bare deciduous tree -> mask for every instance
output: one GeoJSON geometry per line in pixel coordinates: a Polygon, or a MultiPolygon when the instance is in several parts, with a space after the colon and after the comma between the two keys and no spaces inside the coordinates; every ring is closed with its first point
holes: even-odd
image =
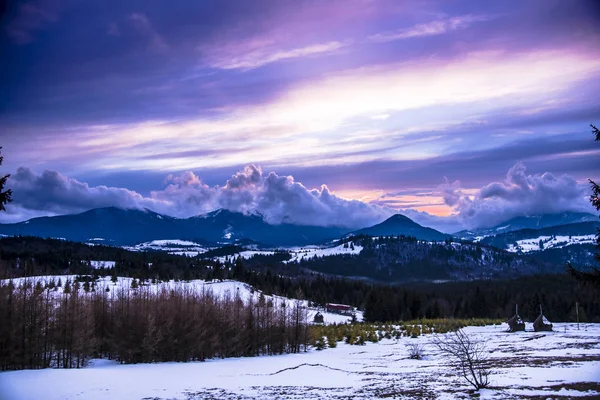
{"type": "Polygon", "coordinates": [[[442,353],[450,357],[452,361],[463,378],[469,383],[477,389],[485,388],[489,386],[489,377],[491,373],[487,360],[485,345],[482,341],[478,341],[471,338],[461,329],[456,332],[442,336],[435,336],[434,343],[442,353]]]}

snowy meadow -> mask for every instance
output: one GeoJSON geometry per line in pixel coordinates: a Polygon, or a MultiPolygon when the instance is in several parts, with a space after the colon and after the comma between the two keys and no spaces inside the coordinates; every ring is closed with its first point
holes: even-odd
{"type": "MultiPolygon", "coordinates": [[[[530,323],[525,332],[507,333],[507,325],[467,326],[462,331],[474,342],[484,345],[483,364],[489,372],[489,387],[476,391],[462,376],[457,362],[441,351],[437,343],[453,333],[433,333],[427,325],[416,326],[416,334],[398,326],[393,327],[395,334],[385,334],[390,325],[355,325],[355,329],[341,324],[339,330],[352,333],[353,339],[338,335],[336,339],[303,337],[299,343],[294,336],[295,327],[306,327],[303,323],[295,324],[293,319],[301,317],[308,325],[318,311],[323,315],[325,325],[348,323],[350,318],[312,307],[305,301],[265,295],[246,284],[235,281],[204,281],[145,283],[126,278],[101,278],[85,290],[82,284],[74,284],[76,276],[60,276],[61,286],[56,286],[58,277],[50,276],[11,280],[14,287],[35,295],[35,287],[53,286],[58,289],[43,289],[39,304],[55,304],[68,312],[74,289],[82,299],[109,298],[133,309],[119,308],[108,316],[117,318],[117,332],[128,332],[131,328],[140,333],[117,338],[107,335],[107,350],[102,358],[85,359],[85,363],[70,364],[70,368],[56,369],[56,360],[50,355],[48,363],[51,368],[0,372],[0,400],[59,399],[138,399],[150,400],[241,399],[277,399],[470,398],[474,396],[493,399],[528,398],[593,398],[600,395],[600,324],[554,324],[554,332],[534,332],[530,323]],[[209,330],[191,331],[193,324],[204,321],[191,313],[187,321],[177,320],[182,326],[161,330],[160,318],[172,325],[170,312],[179,313],[174,307],[148,314],[148,320],[124,325],[134,317],[138,301],[151,301],[156,295],[174,305],[170,292],[186,294],[174,300],[185,303],[194,296],[228,304],[214,316],[227,331],[212,337],[209,330]],[[228,346],[208,356],[201,347],[185,354],[180,362],[161,362],[159,337],[168,341],[169,351],[188,348],[195,339],[185,335],[187,325],[192,333],[205,335],[203,341],[218,349],[218,342],[225,340],[228,346]],[[131,355],[122,347],[135,342],[151,343],[140,347],[150,355],[131,355]],[[260,335],[270,335],[281,327],[287,332],[280,341],[261,342],[260,335]],[[260,303],[273,303],[274,318],[261,315],[260,303]],[[259,307],[254,315],[249,308],[239,308],[232,299],[259,307]],[[67,295],[64,290],[67,280],[71,289],[67,295]],[[218,315],[229,315],[228,322],[218,315]],[[246,343],[259,345],[249,349],[246,343]]],[[[98,341],[98,336],[90,333],[92,320],[78,319],[75,313],[70,318],[75,331],[98,341]]],[[[88,345],[75,339],[75,346],[65,351],[60,342],[53,352],[69,354],[88,345]]],[[[329,329],[317,327],[311,330],[318,336],[329,329]]],[[[190,311],[213,312],[219,308],[201,308],[190,311]]],[[[42,343],[41,336],[32,335],[29,340],[42,343]]]]}
{"type": "Polygon", "coordinates": [[[578,330],[576,324],[556,324],[554,332],[538,333],[533,332],[505,333],[506,326],[467,327],[463,330],[472,338],[485,341],[491,370],[491,386],[476,393],[456,372],[455,367],[433,344],[434,335],[426,335],[416,338],[384,339],[379,342],[357,346],[339,343],[337,347],[319,351],[312,348],[298,354],[210,360],[204,362],[121,365],[115,361],[93,360],[89,367],[80,369],[52,369],[6,372],[0,374],[1,398],[18,400],[39,399],[88,399],[93,400],[116,399],[190,400],[201,399],[305,399],[441,398],[447,399],[479,397],[489,399],[595,398],[600,395],[600,324],[582,324],[578,330]],[[423,346],[423,360],[410,359],[410,346],[414,342],[423,346]]]}

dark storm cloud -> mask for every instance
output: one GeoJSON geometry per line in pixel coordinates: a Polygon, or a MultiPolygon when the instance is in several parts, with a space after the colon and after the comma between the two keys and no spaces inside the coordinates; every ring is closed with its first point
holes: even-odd
{"type": "Polygon", "coordinates": [[[140,195],[127,189],[102,186],[91,187],[86,183],[62,175],[55,171],[45,171],[41,174],[37,174],[27,168],[23,167],[10,177],[8,184],[13,191],[14,206],[29,210],[58,214],[79,212],[94,208],[113,206],[117,206],[125,208],[136,208],[152,204],[140,195]]]}

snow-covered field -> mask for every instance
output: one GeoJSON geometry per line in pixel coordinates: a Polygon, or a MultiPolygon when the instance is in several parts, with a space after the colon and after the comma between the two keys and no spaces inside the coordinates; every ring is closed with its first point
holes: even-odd
{"type": "MultiPolygon", "coordinates": [[[[432,343],[433,335],[427,335],[417,338],[385,339],[378,343],[356,346],[339,343],[337,348],[318,351],[311,349],[306,353],[267,357],[212,360],[205,362],[122,365],[106,360],[97,360],[89,368],[65,370],[52,369],[17,371],[0,373],[0,399],[23,400],[41,399],[50,400],[178,399],[185,400],[208,399],[310,399],[439,398],[445,399],[472,398],[472,390],[456,373],[449,361],[438,352],[432,343]],[[425,345],[425,359],[410,360],[407,346],[411,342],[425,345]]],[[[486,341],[492,368],[491,387],[476,394],[482,399],[559,398],[598,398],[600,394],[600,324],[585,324],[578,331],[574,324],[555,324],[555,332],[536,333],[532,332],[506,333],[503,326],[469,327],[464,329],[471,337],[486,341]]]]}
{"type": "Polygon", "coordinates": [[[526,239],[517,241],[516,244],[510,244],[507,251],[514,252],[521,252],[525,253],[553,248],[560,248],[574,244],[591,244],[595,243],[595,235],[583,235],[581,236],[542,236],[532,239],[526,239]],[[542,246],[539,246],[541,242],[542,246]]]}

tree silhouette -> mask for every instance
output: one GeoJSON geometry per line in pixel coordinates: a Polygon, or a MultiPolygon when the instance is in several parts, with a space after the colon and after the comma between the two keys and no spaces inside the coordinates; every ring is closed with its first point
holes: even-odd
{"type": "MultiPolygon", "coordinates": [[[[5,175],[4,177],[0,178],[0,211],[5,211],[5,205],[10,202],[12,201],[12,192],[10,189],[6,190],[3,190],[7,180],[10,176],[11,175],[5,175]]],[[[2,165],[3,159],[3,157],[0,153],[0,165],[2,165]]],[[[2,147],[0,147],[1,151],[2,147]]]]}
{"type": "MultiPolygon", "coordinates": [[[[582,282],[591,284],[599,288],[600,288],[600,269],[596,268],[592,268],[591,271],[581,271],[577,270],[567,263],[567,272],[576,279],[582,282]]],[[[592,193],[590,197],[590,201],[595,208],[600,212],[600,185],[590,179],[589,181],[592,189],[592,193]]],[[[595,136],[595,141],[600,141],[600,130],[591,123],[592,132],[595,136]]],[[[596,248],[600,251],[600,228],[598,228],[596,235],[596,248]]],[[[600,252],[597,252],[595,256],[596,260],[600,263],[600,252]]]]}

